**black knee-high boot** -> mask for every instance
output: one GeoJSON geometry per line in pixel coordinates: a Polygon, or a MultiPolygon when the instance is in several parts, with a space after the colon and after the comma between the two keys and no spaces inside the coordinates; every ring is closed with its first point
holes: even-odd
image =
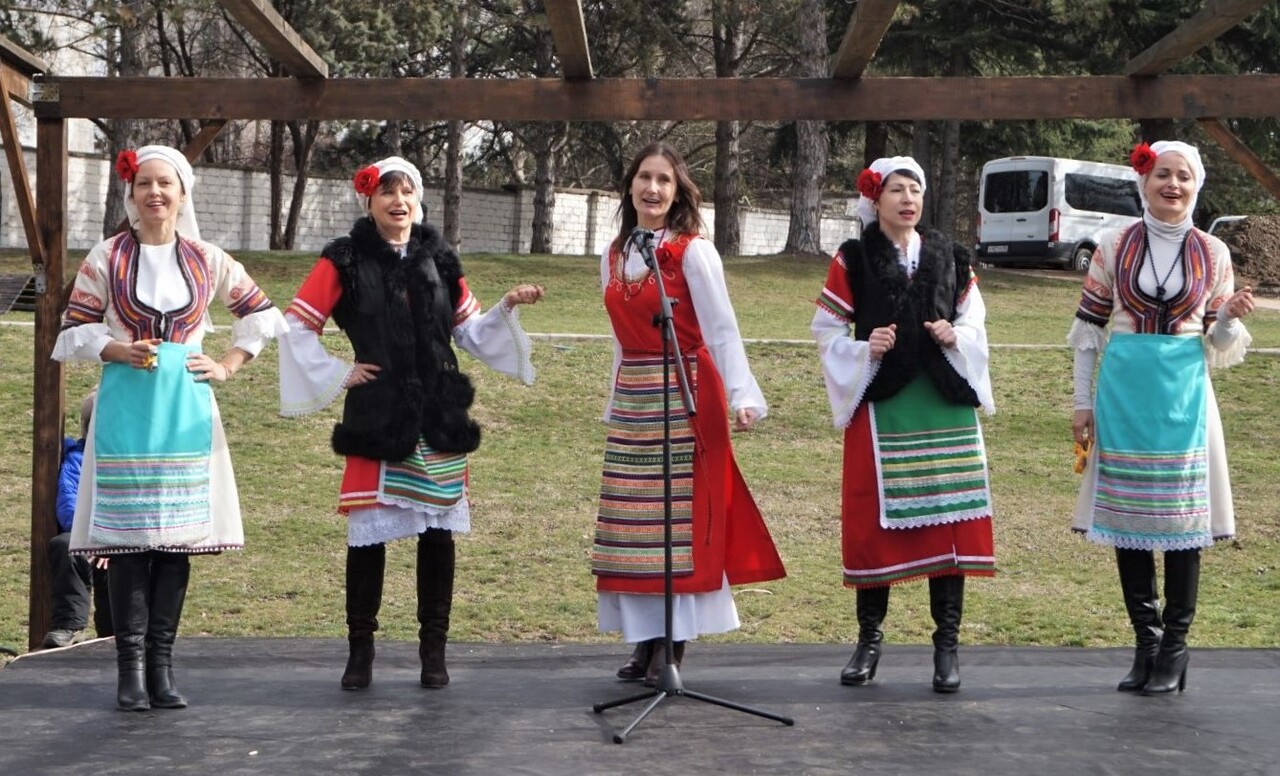
{"type": "Polygon", "coordinates": [[[157,708],[185,708],[188,702],[174,688],[172,669],[172,653],[187,590],[190,572],[190,558],[185,554],[152,551],[150,608],[146,641],[146,683],[151,705],[157,708]]]}
{"type": "Polygon", "coordinates": [[[433,689],[443,688],[450,683],[446,665],[446,646],[449,627],[455,570],[456,546],[450,530],[429,529],[419,535],[417,549],[417,587],[421,672],[420,679],[422,686],[433,689]]]}
{"type": "Polygon", "coordinates": [[[840,681],[843,685],[863,685],[874,679],[881,652],[883,637],[881,626],[887,612],[890,590],[889,586],[860,589],[856,590],[856,615],[859,626],[859,633],[857,645],[851,658],[841,672],[840,681]]]}
{"type": "Polygon", "coordinates": [[[349,659],[341,680],[342,688],[348,690],[367,688],[371,682],[372,666],[375,654],[374,634],[379,628],[378,617],[382,597],[385,566],[385,544],[376,544],[362,547],[348,547],[346,561],[346,608],[349,648],[349,659]]]}
{"type": "Polygon", "coordinates": [[[934,691],[945,693],[957,692],[960,687],[958,652],[958,636],[962,617],[964,578],[961,574],[929,578],[931,613],[937,627],[933,635],[935,668],[932,684],[934,691]]]}
{"type": "Polygon", "coordinates": [[[1146,550],[1137,550],[1116,548],[1115,552],[1125,606],[1136,637],[1136,645],[1133,665],[1129,672],[1118,684],[1117,690],[1124,692],[1139,692],[1145,687],[1149,679],[1161,641],[1162,632],[1153,552],[1146,550]]]}
{"type": "Polygon", "coordinates": [[[151,708],[145,682],[145,642],[149,617],[150,559],[147,552],[112,555],[109,566],[108,580],[110,603],[117,651],[118,673],[117,703],[119,708],[126,711],[142,711],[151,708]]]}
{"type": "Polygon", "coordinates": [[[1200,549],[1165,552],[1165,605],[1163,613],[1164,630],[1152,672],[1143,692],[1150,695],[1171,693],[1184,690],[1189,656],[1186,641],[1196,610],[1200,569],[1200,549]]]}
{"type": "Polygon", "coordinates": [[[651,639],[637,642],[629,659],[616,672],[617,678],[623,681],[641,681],[645,676],[655,649],[662,639],[651,639]]]}

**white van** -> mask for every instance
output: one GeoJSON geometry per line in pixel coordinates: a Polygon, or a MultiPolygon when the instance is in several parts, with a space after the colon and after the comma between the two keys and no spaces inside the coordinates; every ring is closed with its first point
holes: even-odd
{"type": "Polygon", "coordinates": [[[993,265],[1057,264],[1079,271],[1086,269],[1096,246],[1099,233],[1111,228],[1132,225],[1141,215],[1137,173],[1129,167],[1054,157],[1020,156],[988,161],[984,166],[980,185],[977,260],[993,265]]]}

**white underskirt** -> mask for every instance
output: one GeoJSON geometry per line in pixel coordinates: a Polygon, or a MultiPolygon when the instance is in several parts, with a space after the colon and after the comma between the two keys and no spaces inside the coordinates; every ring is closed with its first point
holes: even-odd
{"type": "Polygon", "coordinates": [[[456,504],[447,508],[422,511],[394,505],[382,504],[350,510],[348,514],[348,545],[354,547],[383,544],[397,540],[414,537],[431,527],[461,533],[470,532],[469,499],[465,494],[456,504]]]}
{"type": "MultiPolygon", "coordinates": [[[[621,631],[625,642],[636,642],[663,637],[665,633],[665,619],[664,598],[663,594],[645,594],[598,592],[598,627],[601,632],[621,631]]],[[[720,589],[714,592],[691,594],[677,594],[673,596],[673,641],[688,641],[696,639],[698,635],[729,632],[740,627],[736,605],[726,577],[720,589]]]]}

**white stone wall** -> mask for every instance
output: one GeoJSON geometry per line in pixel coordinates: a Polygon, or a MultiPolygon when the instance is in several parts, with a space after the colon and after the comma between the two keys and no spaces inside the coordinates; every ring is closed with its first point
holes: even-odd
{"type": "MultiPolygon", "coordinates": [[[[270,178],[265,171],[233,167],[200,166],[193,196],[202,237],[231,251],[268,249],[270,232],[270,178]]],[[[464,189],[461,203],[463,252],[528,253],[531,238],[533,191],[464,189]]],[[[556,195],[552,252],[567,255],[598,255],[617,232],[618,195],[598,190],[559,190],[556,195]]],[[[107,185],[120,185],[107,159],[73,152],[68,161],[68,247],[85,250],[100,240],[107,185]]],[[[309,178],[295,243],[298,250],[317,251],[329,240],[346,232],[361,212],[348,179],[309,178]]],[[[784,247],[789,221],[784,211],[751,210],[741,214],[742,255],[774,254],[784,247]]],[[[0,247],[24,247],[26,241],[7,165],[0,165],[0,247]]],[[[845,239],[856,234],[856,223],[851,216],[822,218],[823,249],[830,254],[845,239]]],[[[428,189],[424,198],[428,220],[438,225],[444,208],[441,189],[428,189]]],[[[35,152],[28,149],[24,154],[34,188],[35,152]]],[[[714,207],[703,206],[702,214],[709,233],[714,220],[714,207]]],[[[290,200],[294,179],[284,177],[284,201],[290,200]]]]}

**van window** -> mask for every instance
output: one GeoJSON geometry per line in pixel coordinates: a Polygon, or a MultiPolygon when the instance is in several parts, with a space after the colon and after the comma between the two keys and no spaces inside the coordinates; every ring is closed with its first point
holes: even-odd
{"type": "Polygon", "coordinates": [[[1075,173],[1068,173],[1065,178],[1065,199],[1070,206],[1077,209],[1136,217],[1141,215],[1141,205],[1136,182],[1131,180],[1075,173]]]}
{"type": "Polygon", "coordinates": [[[1035,212],[1043,209],[1048,203],[1049,174],[1044,170],[1017,170],[987,174],[984,195],[984,209],[990,213],[1023,212],[1035,212]]]}

